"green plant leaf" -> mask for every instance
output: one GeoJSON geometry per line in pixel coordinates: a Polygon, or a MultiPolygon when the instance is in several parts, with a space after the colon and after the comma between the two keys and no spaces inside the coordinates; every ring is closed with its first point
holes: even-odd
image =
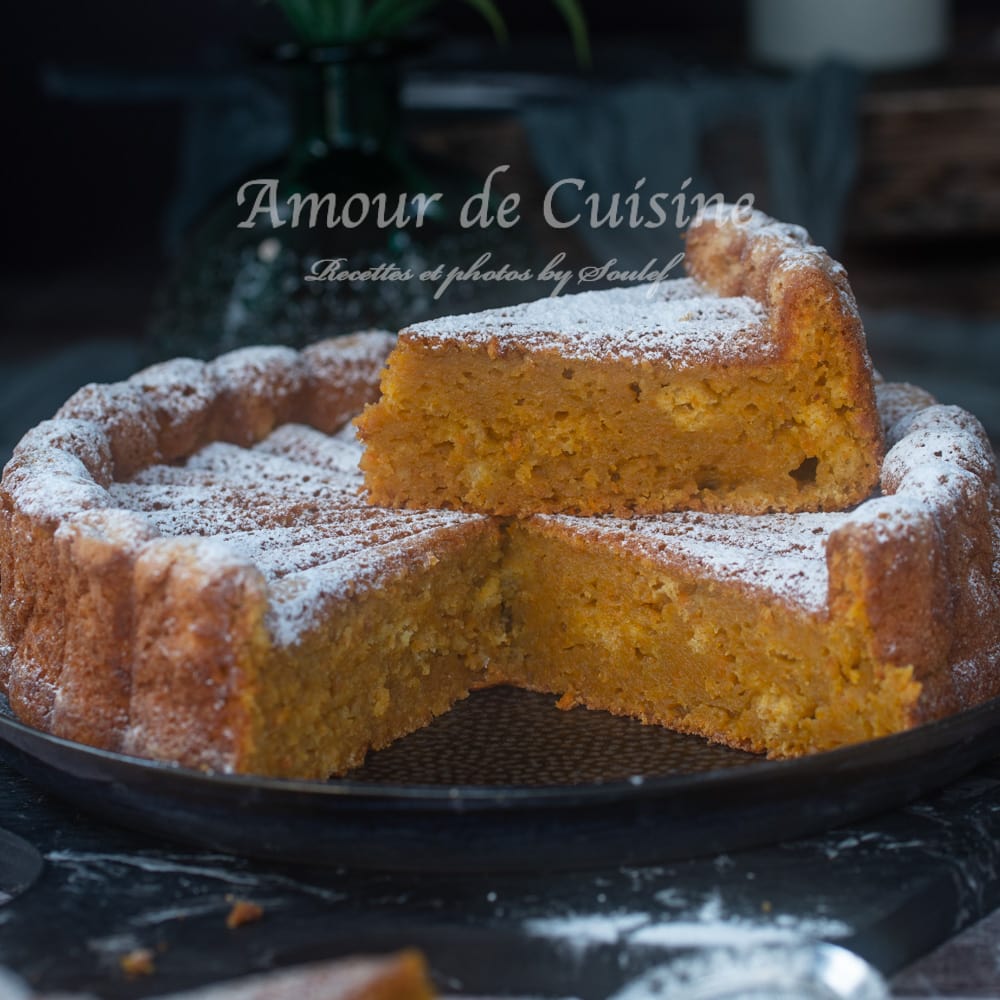
{"type": "Polygon", "coordinates": [[[278,3],[300,40],[307,43],[313,42],[313,34],[315,26],[313,13],[310,0],[277,0],[278,3]]]}
{"type": "Polygon", "coordinates": [[[375,0],[366,12],[362,29],[363,37],[369,38],[378,37],[387,37],[397,33],[426,11],[437,4],[441,0],[375,0]]]}
{"type": "Polygon", "coordinates": [[[583,9],[577,0],[551,0],[562,15],[569,28],[574,49],[578,63],[585,68],[590,68],[592,61],[587,22],[583,9]]]}
{"type": "Polygon", "coordinates": [[[316,45],[335,44],[357,40],[363,37],[362,28],[365,13],[363,0],[277,0],[300,40],[304,43],[316,45]]]}
{"type": "Polygon", "coordinates": [[[463,0],[470,6],[477,10],[489,24],[497,41],[501,43],[507,43],[508,35],[506,24],[499,10],[493,0],[463,0]]]}
{"type": "MultiPolygon", "coordinates": [[[[363,38],[364,0],[340,0],[342,23],[341,28],[345,37],[354,40],[363,38]]],[[[331,7],[336,6],[331,3],[331,7]]]]}
{"type": "Polygon", "coordinates": [[[331,44],[342,40],[341,28],[339,15],[342,4],[324,2],[324,0],[312,0],[312,18],[314,41],[320,44],[331,44]]]}
{"type": "MultiPolygon", "coordinates": [[[[443,0],[276,0],[303,44],[325,45],[392,37],[443,0]]],[[[587,23],[580,0],[551,0],[568,26],[577,60],[581,66],[590,67],[591,58],[587,23]]],[[[486,20],[498,42],[505,43],[508,38],[507,26],[496,0],[463,0],[486,20]]]]}

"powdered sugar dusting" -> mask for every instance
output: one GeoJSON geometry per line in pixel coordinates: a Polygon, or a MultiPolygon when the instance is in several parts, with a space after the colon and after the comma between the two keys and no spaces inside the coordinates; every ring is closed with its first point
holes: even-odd
{"type": "Polygon", "coordinates": [[[698,213],[689,228],[687,263],[689,273],[703,280],[718,293],[727,295],[746,294],[761,302],[780,306],[782,277],[794,272],[811,274],[822,279],[826,294],[835,297],[842,316],[849,317],[856,333],[863,335],[856,304],[843,266],[831,258],[823,248],[814,244],[806,230],[798,226],[779,222],[756,210],[725,204],[713,205],[698,213]],[[718,235],[712,234],[704,240],[697,231],[704,225],[710,226],[718,235]]]}
{"type": "Polygon", "coordinates": [[[302,352],[302,358],[313,379],[321,383],[328,390],[363,381],[375,383],[386,357],[395,343],[395,336],[383,330],[368,330],[349,336],[328,339],[306,347],[302,352]]]}
{"type": "Polygon", "coordinates": [[[288,528],[298,523],[311,523],[339,510],[344,502],[339,493],[317,498],[305,498],[294,490],[269,490],[264,486],[248,485],[244,488],[231,484],[212,487],[175,485],[153,486],[113,486],[110,492],[114,502],[127,509],[142,513],[164,536],[232,534],[270,527],[288,528]]]}
{"type": "Polygon", "coordinates": [[[672,947],[723,947],[789,943],[810,939],[836,940],[850,936],[854,930],[842,920],[821,916],[803,917],[795,914],[778,912],[764,915],[757,919],[727,911],[719,892],[709,892],[698,905],[686,906],[675,914],[622,911],[614,913],[577,913],[564,916],[531,918],[524,923],[524,929],[529,935],[560,942],[577,954],[595,946],[617,945],[626,949],[639,946],[672,947]]]}
{"type": "Polygon", "coordinates": [[[362,478],[358,464],[361,447],[357,439],[356,430],[352,424],[348,424],[336,435],[328,435],[304,425],[285,425],[276,429],[270,436],[255,446],[256,451],[278,456],[335,474],[346,487],[355,486],[360,489],[362,478]]]}
{"type": "Polygon", "coordinates": [[[295,488],[308,495],[317,495],[334,490],[358,493],[361,486],[357,467],[360,449],[341,445],[332,440],[318,454],[312,436],[316,432],[286,424],[281,434],[269,436],[250,450],[223,443],[213,443],[192,456],[184,465],[185,473],[203,476],[209,482],[228,480],[241,484],[250,483],[266,486],[276,483],[281,487],[295,488]]]}
{"type": "Polygon", "coordinates": [[[144,398],[140,386],[130,382],[119,382],[110,384],[90,383],[78,390],[56,413],[56,419],[69,418],[88,420],[104,428],[117,425],[128,426],[134,434],[148,424],[149,415],[144,403],[144,398]]]}
{"type": "Polygon", "coordinates": [[[138,372],[129,379],[129,383],[139,390],[157,418],[162,433],[168,433],[204,416],[215,398],[214,389],[207,375],[207,367],[204,362],[186,358],[178,358],[155,365],[138,372]]]}
{"type": "Polygon", "coordinates": [[[81,464],[84,472],[93,477],[97,483],[103,485],[111,481],[112,473],[112,462],[108,439],[100,425],[85,419],[65,418],[44,421],[27,432],[15,449],[8,467],[12,469],[20,466],[31,468],[41,456],[54,451],[61,451],[77,459],[81,464]]]}
{"type": "Polygon", "coordinates": [[[695,229],[706,223],[718,225],[736,225],[748,235],[759,239],[763,237],[778,237],[792,246],[797,244],[803,247],[810,247],[810,238],[806,229],[796,224],[781,222],[756,209],[726,202],[709,204],[700,209],[692,220],[690,228],[695,229]]]}
{"type": "Polygon", "coordinates": [[[456,342],[499,350],[558,351],[570,360],[597,360],[615,357],[638,363],[650,359],[666,361],[676,368],[694,367],[711,361],[731,363],[768,360],[776,355],[777,347],[770,335],[763,306],[748,297],[721,298],[706,291],[692,279],[676,279],[657,284],[588,292],[556,298],[548,298],[517,306],[433,320],[410,327],[403,335],[435,347],[456,342]]]}
{"type": "Polygon", "coordinates": [[[919,497],[904,493],[890,496],[873,497],[845,518],[843,524],[865,528],[868,536],[875,544],[883,545],[900,538],[918,536],[933,527],[936,505],[929,505],[919,497]]]}
{"type": "Polygon", "coordinates": [[[283,575],[272,587],[272,603],[268,623],[274,642],[280,646],[292,646],[314,626],[328,617],[330,605],[389,580],[395,575],[434,558],[425,551],[425,544],[443,531],[483,518],[479,515],[465,515],[443,512],[429,512],[422,529],[380,544],[376,536],[366,538],[341,557],[330,562],[283,575]]]}
{"type": "Polygon", "coordinates": [[[206,366],[212,380],[227,388],[243,390],[259,395],[272,390],[274,382],[278,379],[294,382],[299,371],[300,365],[298,352],[290,348],[277,346],[252,346],[231,351],[216,358],[206,366]]]}
{"type": "Polygon", "coordinates": [[[937,400],[926,390],[908,383],[886,383],[876,379],[875,393],[888,448],[894,445],[907,432],[904,420],[920,410],[935,404],[937,400]]]}
{"type": "Polygon", "coordinates": [[[906,476],[914,471],[940,464],[955,466],[973,474],[987,484],[996,480],[996,461],[991,444],[982,426],[975,417],[958,407],[935,405],[910,413],[901,419],[898,426],[899,438],[887,455],[883,465],[882,478],[883,487],[889,490],[897,490],[906,476]]]}
{"type": "MultiPolygon", "coordinates": [[[[689,228],[692,233],[704,224],[710,224],[721,230],[732,228],[740,233],[745,242],[743,248],[744,263],[752,262],[743,275],[752,282],[757,277],[755,264],[758,257],[773,257],[774,266],[783,271],[804,269],[839,277],[846,277],[846,271],[840,263],[832,259],[823,248],[812,243],[810,235],[802,226],[777,221],[759,210],[724,203],[710,205],[697,213],[689,228]]],[[[847,281],[839,285],[837,291],[842,307],[856,315],[858,310],[847,281]]],[[[763,286],[757,289],[763,294],[763,286]]]]}
{"type": "Polygon", "coordinates": [[[3,481],[5,489],[11,494],[21,512],[42,522],[53,523],[80,511],[110,506],[109,493],[95,481],[90,471],[78,455],[70,450],[50,444],[34,442],[30,447],[18,453],[5,470],[3,481]]]}
{"type": "Polygon", "coordinates": [[[620,546],[657,562],[686,565],[692,572],[722,581],[743,583],[756,589],[766,589],[780,599],[809,611],[820,611],[826,604],[828,588],[826,544],[832,532],[844,523],[850,515],[839,513],[777,514],[755,516],[690,513],[685,512],[630,519],[608,518],[578,518],[562,515],[543,515],[538,520],[557,523],[584,535],[593,535],[616,546],[620,546]]]}
{"type": "Polygon", "coordinates": [[[348,371],[380,365],[394,344],[396,338],[392,333],[379,329],[369,329],[351,335],[328,339],[306,347],[302,352],[303,357],[314,361],[320,358],[328,358],[336,361],[341,368],[348,371]]]}
{"type": "Polygon", "coordinates": [[[163,536],[198,536],[229,553],[231,558],[254,565],[271,587],[272,605],[268,620],[273,640],[280,645],[292,644],[321,619],[329,603],[376,584],[394,566],[403,567],[423,557],[429,534],[483,520],[482,516],[446,511],[397,511],[370,507],[359,494],[360,479],[357,466],[361,446],[346,434],[329,437],[304,426],[284,425],[251,450],[220,442],[202,448],[181,465],[155,466],[139,473],[131,482],[111,486],[113,502],[142,513],[163,536]]]}

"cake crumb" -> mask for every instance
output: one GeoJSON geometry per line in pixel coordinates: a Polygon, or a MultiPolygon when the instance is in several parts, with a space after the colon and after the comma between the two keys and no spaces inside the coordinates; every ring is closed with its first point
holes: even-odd
{"type": "Polygon", "coordinates": [[[232,906],[226,918],[226,927],[233,930],[245,924],[258,921],[263,915],[263,908],[258,904],[248,900],[228,898],[232,902],[232,906]]]}
{"type": "Polygon", "coordinates": [[[575,707],[579,702],[575,693],[571,690],[567,690],[557,701],[555,706],[558,710],[567,711],[575,707]]]}
{"type": "Polygon", "coordinates": [[[155,971],[154,952],[148,948],[134,948],[120,957],[119,964],[121,969],[129,978],[133,977],[150,975],[155,971]]]}

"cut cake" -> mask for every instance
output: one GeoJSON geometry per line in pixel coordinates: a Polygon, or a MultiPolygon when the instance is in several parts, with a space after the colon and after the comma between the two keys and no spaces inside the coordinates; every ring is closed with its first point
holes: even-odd
{"type": "Polygon", "coordinates": [[[366,447],[362,463],[371,503],[395,507],[449,508],[503,515],[550,513],[632,515],[678,510],[749,513],[842,509],[867,497],[877,481],[883,446],[863,331],[845,271],[797,227],[780,224],[756,211],[744,217],[728,204],[696,221],[687,234],[686,265],[692,277],[652,285],[592,292],[422,323],[404,330],[383,374],[381,398],[367,408],[357,424],[366,447]]]}
{"type": "Polygon", "coordinates": [[[881,385],[879,403],[893,445],[882,467],[881,492],[848,512],[748,515],[689,512],[622,519],[540,515],[515,523],[454,511],[383,510],[365,502],[350,417],[375,396],[391,337],[369,333],[296,351],[278,348],[238,351],[208,364],[181,360],[156,367],[115,386],[87,386],[21,442],[0,484],[0,678],[17,715],[31,725],[84,743],[201,768],[311,778],[345,772],[376,748],[422,725],[476,687],[505,682],[556,693],[564,705],[583,703],[776,756],[796,755],[888,734],[982,701],[1000,690],[1000,511],[993,454],[975,418],[913,389],[881,385]]]}

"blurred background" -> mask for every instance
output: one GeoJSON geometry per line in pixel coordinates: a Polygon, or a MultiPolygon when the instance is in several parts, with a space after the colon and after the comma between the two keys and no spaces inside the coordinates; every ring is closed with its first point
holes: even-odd
{"type": "MultiPolygon", "coordinates": [[[[257,0],[92,0],[8,5],[2,47],[4,141],[0,155],[4,220],[0,256],[0,455],[84,381],[122,378],[144,362],[183,353],[208,356],[247,342],[300,342],[372,324],[396,328],[409,320],[548,294],[532,282],[457,282],[436,302],[418,282],[304,283],[311,260],[344,255],[357,267],[388,260],[415,267],[467,265],[486,252],[495,264],[536,268],[559,252],[574,267],[616,259],[627,267],[668,260],[679,247],[676,230],[579,225],[556,232],[540,216],[544,192],[556,179],[579,176],[605,206],[613,192],[681,192],[754,194],[758,208],[803,225],[848,266],[877,364],[888,378],[920,381],[945,401],[966,405],[1000,440],[1000,11],[993,0],[843,0],[722,0],[709,4],[587,2],[585,45],[570,5],[540,0],[498,0],[503,30],[476,4],[456,0],[414,5],[418,16],[382,37],[338,45],[311,36],[276,3],[257,0]],[[235,194],[243,179],[280,177],[283,192],[441,191],[444,208],[423,232],[358,229],[239,230],[235,194]],[[496,194],[520,193],[522,221],[512,230],[463,231],[456,209],[502,163],[496,194]]],[[[558,204],[567,217],[579,210],[567,199],[558,204]]]]}

